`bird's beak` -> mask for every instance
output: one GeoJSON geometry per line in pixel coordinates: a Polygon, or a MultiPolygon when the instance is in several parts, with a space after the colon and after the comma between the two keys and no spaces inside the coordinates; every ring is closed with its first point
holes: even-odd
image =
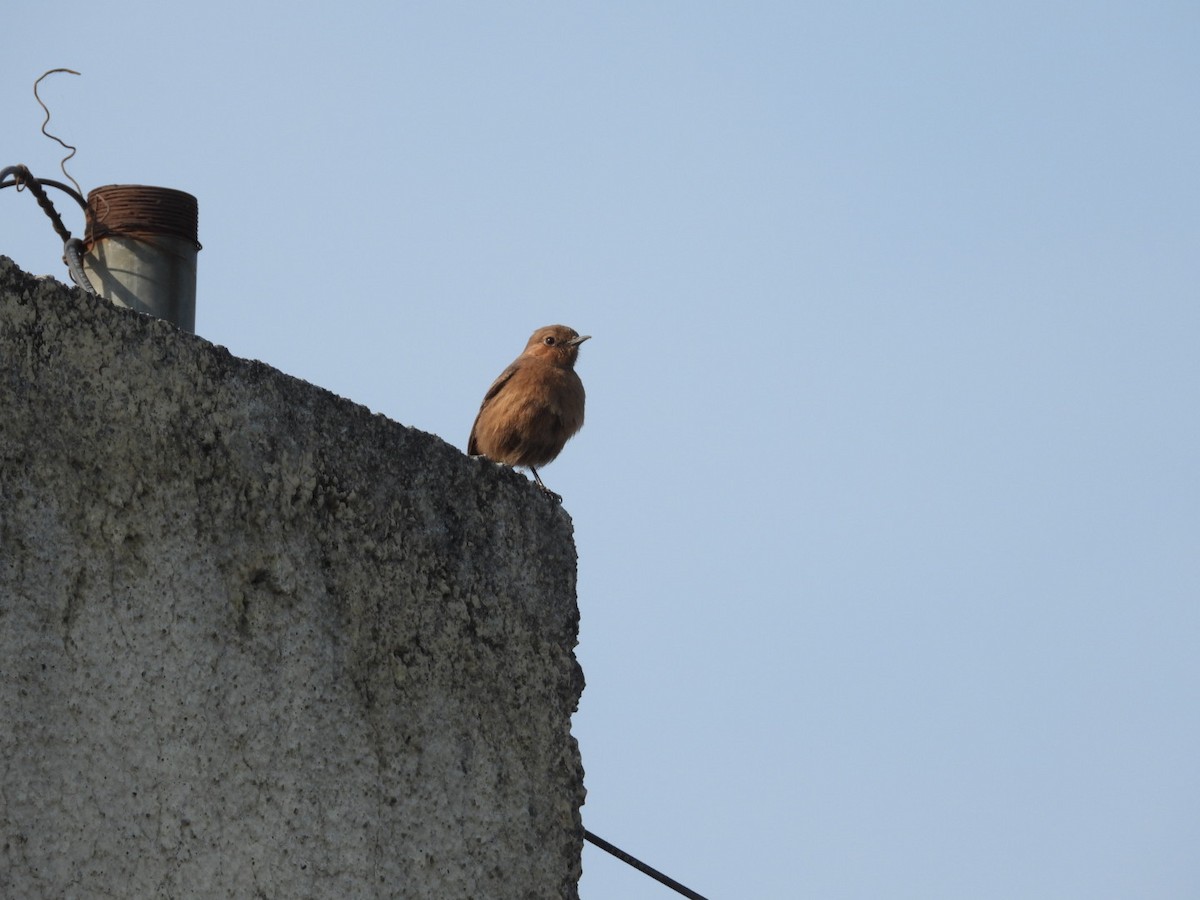
{"type": "Polygon", "coordinates": [[[576,347],[585,341],[589,340],[591,338],[590,334],[585,336],[578,336],[568,341],[569,344],[576,347]]]}

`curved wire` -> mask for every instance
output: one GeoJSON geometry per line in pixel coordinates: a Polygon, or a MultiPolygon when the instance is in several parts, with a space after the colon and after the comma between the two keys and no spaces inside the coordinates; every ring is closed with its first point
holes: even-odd
{"type": "Polygon", "coordinates": [[[75,187],[78,194],[82,195],[82,190],[77,181],[67,172],[66,163],[77,153],[77,148],[67,143],[55,135],[48,132],[46,128],[51,118],[50,110],[41,99],[38,93],[38,85],[47,76],[56,73],[66,73],[76,75],[81,75],[77,71],[65,68],[55,68],[44,73],[34,82],[33,91],[35,99],[45,112],[46,115],[41,127],[42,133],[57,142],[70,152],[60,161],[60,167],[64,175],[75,187]]]}

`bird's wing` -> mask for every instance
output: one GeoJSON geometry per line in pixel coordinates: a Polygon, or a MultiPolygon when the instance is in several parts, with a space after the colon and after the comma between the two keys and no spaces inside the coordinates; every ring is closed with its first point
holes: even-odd
{"type": "Polygon", "coordinates": [[[516,361],[507,367],[488,389],[481,403],[480,409],[472,426],[467,451],[469,455],[480,455],[477,444],[476,431],[480,417],[483,411],[512,377],[517,369],[516,361]]]}

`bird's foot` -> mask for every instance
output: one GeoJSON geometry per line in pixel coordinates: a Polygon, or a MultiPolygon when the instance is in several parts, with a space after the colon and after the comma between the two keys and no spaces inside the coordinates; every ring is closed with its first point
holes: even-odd
{"type": "Polygon", "coordinates": [[[561,505],[562,501],[562,497],[545,486],[540,477],[535,467],[530,466],[530,470],[538,487],[548,496],[561,505]]]}

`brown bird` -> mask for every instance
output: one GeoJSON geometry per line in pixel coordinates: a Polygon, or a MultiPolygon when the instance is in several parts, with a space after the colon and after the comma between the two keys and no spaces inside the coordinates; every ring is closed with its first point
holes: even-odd
{"type": "Polygon", "coordinates": [[[566,443],[583,426],[585,395],[583,384],[574,369],[581,343],[590,339],[563,325],[551,325],[539,329],[532,334],[522,354],[510,364],[488,389],[472,428],[468,444],[468,454],[482,456],[507,465],[528,467],[540,488],[557,499],[562,499],[544,486],[536,467],[547,465],[557,457],[566,443]]]}

